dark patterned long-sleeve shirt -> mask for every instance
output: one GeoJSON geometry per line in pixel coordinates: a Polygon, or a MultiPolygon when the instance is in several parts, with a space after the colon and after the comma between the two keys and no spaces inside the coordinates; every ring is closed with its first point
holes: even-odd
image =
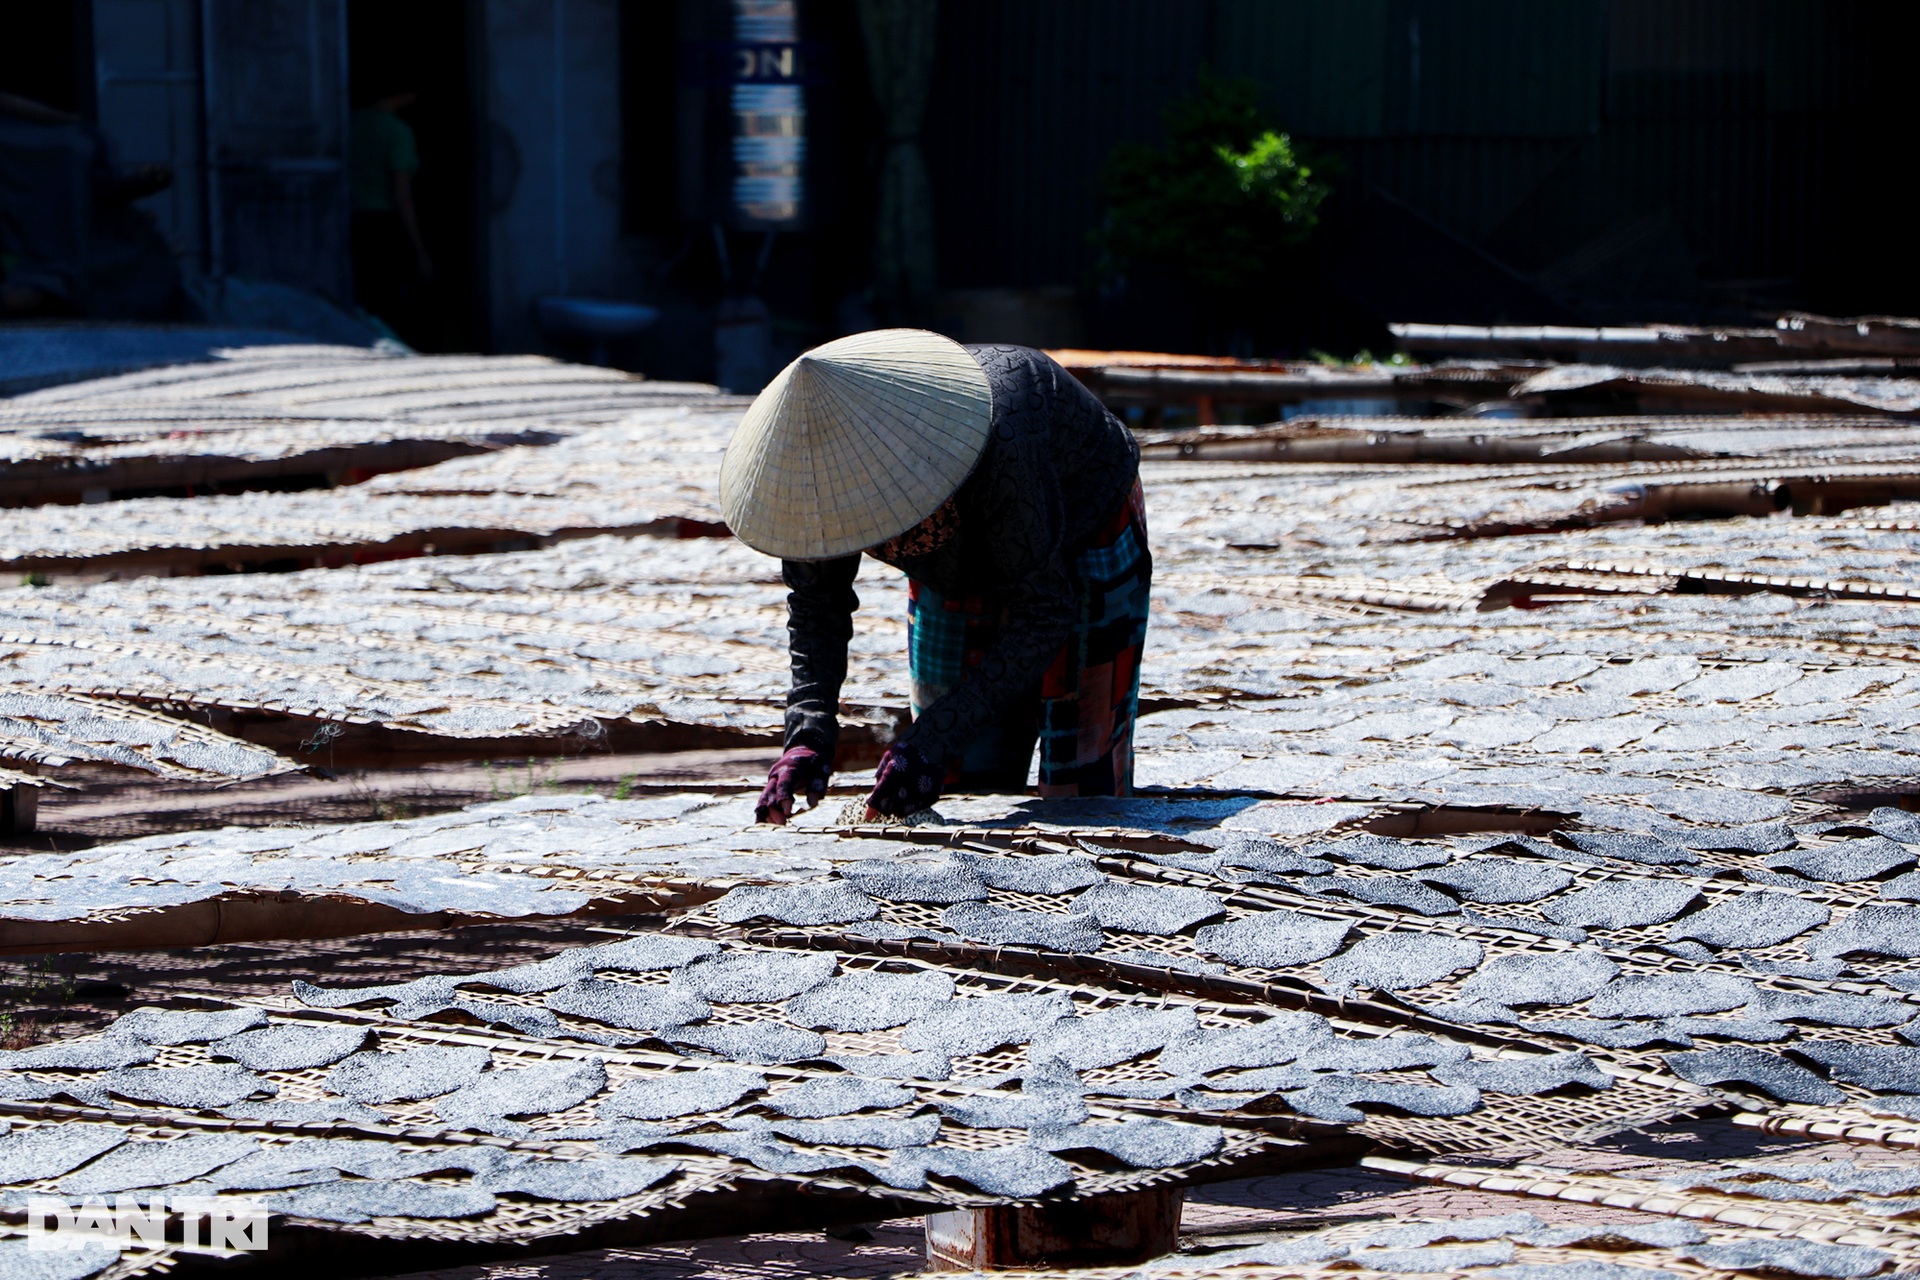
{"type": "MultiPolygon", "coordinates": [[[[967,346],[990,380],[993,416],[991,434],[976,467],[954,496],[958,530],[932,553],[888,559],[910,577],[947,596],[986,595],[1002,601],[1010,615],[1002,637],[981,662],[929,708],[902,737],[928,759],[949,758],[1014,700],[1032,691],[1070,633],[1078,607],[1069,563],[1127,498],[1138,473],[1138,449],[1129,432],[1085,387],[1040,351],[1014,346],[967,346]]],[[[831,760],[838,734],[837,707],[846,672],[860,554],[822,561],[783,561],[783,578],[789,589],[789,629],[793,679],[786,716],[786,745],[807,745],[831,760]]]]}

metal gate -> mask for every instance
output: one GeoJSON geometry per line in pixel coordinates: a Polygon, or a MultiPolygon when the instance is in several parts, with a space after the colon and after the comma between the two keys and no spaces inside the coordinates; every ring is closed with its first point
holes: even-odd
{"type": "Polygon", "coordinates": [[[308,288],[345,304],[352,298],[347,155],[346,0],[201,0],[208,189],[207,262],[212,273],[257,277],[308,288]]]}

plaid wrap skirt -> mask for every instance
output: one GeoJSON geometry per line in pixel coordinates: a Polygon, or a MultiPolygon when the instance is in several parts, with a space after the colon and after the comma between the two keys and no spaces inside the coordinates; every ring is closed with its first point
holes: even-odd
{"type": "MultiPolygon", "coordinates": [[[[1039,748],[1038,784],[1042,796],[1123,796],[1131,794],[1140,667],[1148,620],[1152,562],[1148,544],[1143,492],[1137,480],[1127,501],[1068,564],[1078,602],[1073,630],[1036,686],[1011,699],[999,720],[977,733],[947,765],[947,787],[975,791],[1024,791],[1037,740],[1039,748]]],[[[909,581],[909,653],[913,711],[916,719],[984,658],[1007,626],[1007,608],[993,596],[947,597],[921,582],[909,581]]]]}

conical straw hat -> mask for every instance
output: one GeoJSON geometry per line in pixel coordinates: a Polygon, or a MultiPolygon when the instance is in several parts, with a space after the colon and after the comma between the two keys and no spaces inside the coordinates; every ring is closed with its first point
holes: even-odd
{"type": "Polygon", "coordinates": [[[931,515],[970,475],[990,435],[993,403],[984,371],[957,342],[924,330],[892,329],[857,334],[814,348],[789,365],[760,393],[732,435],[721,466],[719,486],[723,516],[739,540],[766,554],[796,560],[827,559],[854,553],[899,535],[931,515]]]}

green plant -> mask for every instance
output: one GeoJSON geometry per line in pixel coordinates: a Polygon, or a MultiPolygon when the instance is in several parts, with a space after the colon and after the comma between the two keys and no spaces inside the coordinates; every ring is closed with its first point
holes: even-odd
{"type": "Polygon", "coordinates": [[[524,761],[524,778],[517,786],[509,764],[504,773],[496,774],[494,760],[482,761],[492,799],[499,800],[553,790],[557,787],[559,771],[557,763],[537,757],[527,757],[524,761]]]}
{"type": "Polygon", "coordinates": [[[1259,104],[1257,87],[1251,81],[1222,79],[1202,71],[1195,95],[1172,104],[1165,113],[1166,141],[1163,145],[1130,144],[1115,149],[1108,161],[1104,182],[1107,216],[1098,238],[1105,268],[1114,275],[1136,262],[1156,262],[1183,274],[1204,291],[1222,297],[1251,294],[1271,285],[1289,250],[1312,232],[1331,188],[1288,135],[1276,129],[1259,104]]]}
{"type": "Polygon", "coordinates": [[[1343,359],[1315,347],[1308,352],[1310,358],[1329,368],[1342,368],[1380,365],[1395,368],[1411,367],[1415,362],[1405,351],[1397,351],[1385,358],[1376,357],[1370,350],[1364,348],[1357,352],[1349,359],[1343,359]]]}
{"type": "Polygon", "coordinates": [[[19,1049],[35,1044],[41,1035],[39,1023],[25,1012],[32,1007],[61,1007],[71,1000],[74,991],[71,977],[54,969],[51,959],[42,959],[23,968],[0,971],[0,1049],[19,1049]]]}

